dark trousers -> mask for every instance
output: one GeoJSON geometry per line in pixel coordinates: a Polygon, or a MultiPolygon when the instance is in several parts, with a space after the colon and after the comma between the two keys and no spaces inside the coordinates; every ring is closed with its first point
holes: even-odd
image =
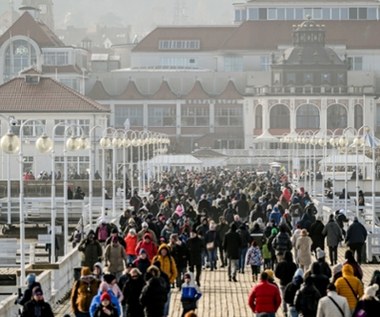
{"type": "Polygon", "coordinates": [[[362,248],[364,244],[365,243],[351,243],[349,246],[349,248],[352,252],[355,257],[355,252],[356,254],[356,259],[359,264],[363,263],[362,262],[362,248]]]}
{"type": "Polygon", "coordinates": [[[331,265],[333,265],[337,264],[338,248],[337,246],[328,246],[329,250],[329,256],[331,265]]]}
{"type": "Polygon", "coordinates": [[[190,272],[194,273],[194,266],[196,271],[195,280],[198,286],[200,286],[200,280],[202,268],[202,265],[191,265],[189,269],[190,271],[190,272]]]}

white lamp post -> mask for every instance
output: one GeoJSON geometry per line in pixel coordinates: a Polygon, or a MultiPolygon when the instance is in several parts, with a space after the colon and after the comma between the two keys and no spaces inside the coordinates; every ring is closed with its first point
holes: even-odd
{"type": "MultiPolygon", "coordinates": [[[[11,130],[6,135],[1,138],[0,143],[1,147],[3,151],[9,154],[13,154],[18,152],[19,158],[19,188],[20,186],[19,205],[20,229],[20,287],[23,287],[25,283],[25,231],[24,208],[24,194],[23,171],[24,162],[23,159],[23,129],[26,124],[32,121],[39,121],[37,120],[29,119],[20,124],[19,136],[15,135],[11,130]]],[[[40,153],[44,153],[48,152],[50,148],[49,144],[49,140],[44,133],[43,137],[37,139],[35,145],[37,149],[40,153]]]]}
{"type": "Polygon", "coordinates": [[[107,129],[109,128],[106,128],[103,133],[103,137],[100,139],[99,143],[102,150],[102,217],[106,216],[105,215],[105,201],[106,185],[105,181],[106,175],[105,153],[105,149],[106,149],[110,148],[112,144],[111,140],[107,135],[107,129]]]}

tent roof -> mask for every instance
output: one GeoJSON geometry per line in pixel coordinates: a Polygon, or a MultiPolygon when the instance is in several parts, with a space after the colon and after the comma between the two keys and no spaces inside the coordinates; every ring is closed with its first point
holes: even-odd
{"type": "Polygon", "coordinates": [[[151,159],[150,162],[152,164],[176,166],[187,166],[202,165],[202,161],[198,159],[191,155],[158,155],[151,159]]]}
{"type": "Polygon", "coordinates": [[[319,164],[333,165],[334,164],[337,166],[341,165],[345,165],[346,163],[347,162],[347,165],[356,165],[357,161],[360,164],[364,164],[362,163],[368,164],[372,164],[373,160],[367,157],[368,156],[359,155],[357,160],[357,155],[347,155],[347,161],[346,160],[346,155],[337,155],[333,156],[329,156],[319,161],[319,164]]]}

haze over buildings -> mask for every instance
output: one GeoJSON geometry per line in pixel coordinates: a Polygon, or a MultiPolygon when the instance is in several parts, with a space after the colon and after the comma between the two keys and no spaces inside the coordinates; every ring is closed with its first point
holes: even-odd
{"type": "MultiPolygon", "coordinates": [[[[69,26],[95,28],[96,24],[111,26],[131,26],[134,34],[144,35],[158,25],[179,24],[231,24],[233,20],[232,0],[159,0],[140,0],[138,1],[126,0],[53,0],[54,6],[54,14],[55,26],[58,30],[69,26]]],[[[3,0],[0,3],[0,15],[9,10],[11,1],[3,0]]],[[[13,0],[13,6],[16,10],[22,4],[23,0],[13,0]]]]}

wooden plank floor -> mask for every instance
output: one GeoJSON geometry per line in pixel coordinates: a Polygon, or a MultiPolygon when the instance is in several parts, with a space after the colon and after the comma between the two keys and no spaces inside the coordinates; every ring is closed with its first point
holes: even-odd
{"type": "MultiPolygon", "coordinates": [[[[203,294],[202,298],[200,299],[197,312],[199,316],[220,317],[250,317],[253,315],[247,304],[248,296],[250,290],[253,285],[251,279],[250,270],[246,270],[245,274],[238,274],[237,278],[239,282],[228,282],[227,268],[219,268],[215,271],[211,272],[207,270],[202,271],[201,282],[201,290],[203,294]]],[[[181,311],[180,293],[177,289],[173,289],[172,292],[169,317],[177,317],[181,316],[181,311]]],[[[364,275],[363,281],[365,286],[367,286],[375,269],[379,269],[379,264],[363,264],[362,267],[364,275]]],[[[70,311],[69,299],[55,309],[55,317],[62,317],[66,314],[70,314],[70,316],[74,316],[70,311]]],[[[344,257],[345,247],[339,247],[339,257],[338,262],[343,263],[344,257]]],[[[276,316],[284,316],[280,308],[276,316]]]]}

